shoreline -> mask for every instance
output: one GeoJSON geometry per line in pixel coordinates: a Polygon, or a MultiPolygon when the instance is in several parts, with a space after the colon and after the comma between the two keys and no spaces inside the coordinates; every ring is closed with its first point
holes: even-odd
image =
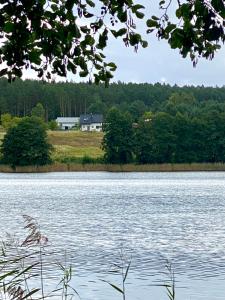
{"type": "Polygon", "coordinates": [[[36,173],[59,172],[95,172],[99,171],[106,172],[194,172],[225,171],[225,163],[207,163],[173,164],[148,164],[144,165],[128,164],[121,165],[117,164],[85,164],[73,163],[69,164],[61,163],[53,163],[52,165],[40,166],[31,166],[17,167],[14,169],[7,165],[0,165],[0,173],[36,173]]]}

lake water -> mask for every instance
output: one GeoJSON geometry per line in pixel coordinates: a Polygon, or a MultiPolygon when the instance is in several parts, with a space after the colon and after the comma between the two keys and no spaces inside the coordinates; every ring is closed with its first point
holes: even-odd
{"type": "Polygon", "coordinates": [[[131,266],[127,280],[127,300],[167,300],[165,288],[156,285],[165,283],[168,278],[165,267],[168,260],[172,265],[175,275],[177,299],[186,300],[217,300],[225,298],[225,172],[165,173],[134,173],[80,172],[74,173],[12,174],[0,174],[0,221],[2,237],[6,231],[14,233],[20,237],[23,231],[23,214],[27,214],[38,219],[43,233],[48,236],[51,246],[55,250],[64,258],[66,252],[67,260],[73,264],[74,272],[73,283],[83,300],[112,300],[121,299],[121,295],[101,280],[104,279],[119,285],[121,281],[120,276],[111,273],[113,263],[117,263],[122,250],[125,257],[129,260],[132,255],[131,266]]]}

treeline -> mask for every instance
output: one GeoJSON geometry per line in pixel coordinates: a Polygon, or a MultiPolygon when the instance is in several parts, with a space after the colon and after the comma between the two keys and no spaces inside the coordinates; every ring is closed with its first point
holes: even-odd
{"type": "Polygon", "coordinates": [[[60,116],[78,116],[84,113],[101,113],[105,116],[111,107],[116,106],[121,112],[129,112],[133,119],[137,121],[142,114],[146,111],[156,112],[165,110],[165,106],[169,98],[174,94],[191,95],[195,100],[195,106],[203,107],[208,105],[225,103],[225,87],[218,88],[206,87],[184,87],[156,84],[135,84],[131,83],[125,84],[120,82],[111,84],[109,88],[106,88],[102,85],[98,86],[85,83],[44,83],[40,81],[28,80],[17,80],[10,85],[5,78],[0,78],[0,114],[8,113],[14,116],[22,117],[31,115],[31,111],[38,103],[42,104],[45,110],[45,118],[47,122],[60,116]]]}
{"type": "Polygon", "coordinates": [[[189,163],[196,162],[200,163],[207,162],[225,162],[225,104],[211,101],[199,105],[194,97],[184,94],[173,94],[165,103],[162,110],[157,112],[145,112],[143,116],[139,119],[137,123],[133,123],[132,116],[128,113],[123,113],[116,108],[112,108],[106,117],[105,130],[103,145],[105,152],[105,160],[109,163],[126,163],[135,162],[144,164],[147,163],[189,163]]]}

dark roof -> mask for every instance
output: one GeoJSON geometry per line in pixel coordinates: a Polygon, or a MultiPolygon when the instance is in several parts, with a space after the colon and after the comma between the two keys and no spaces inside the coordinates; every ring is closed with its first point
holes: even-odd
{"type": "Polygon", "coordinates": [[[82,114],[84,115],[80,115],[80,125],[89,125],[95,123],[102,123],[103,121],[103,115],[99,114],[82,114]]]}

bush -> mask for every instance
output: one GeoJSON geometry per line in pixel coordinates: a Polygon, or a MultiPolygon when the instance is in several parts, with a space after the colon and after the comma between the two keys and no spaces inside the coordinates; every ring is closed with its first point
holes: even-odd
{"type": "Polygon", "coordinates": [[[53,131],[59,129],[58,126],[57,122],[54,120],[52,120],[48,122],[48,129],[52,130],[53,131]]]}
{"type": "Polygon", "coordinates": [[[104,162],[104,161],[103,157],[98,157],[94,158],[87,155],[82,156],[84,157],[66,157],[55,160],[61,163],[70,164],[84,164],[82,165],[89,164],[103,164],[104,162]]]}
{"type": "Polygon", "coordinates": [[[50,155],[52,148],[52,146],[48,143],[47,138],[46,128],[40,118],[32,117],[26,117],[21,120],[18,125],[10,128],[4,137],[1,149],[2,150],[3,158],[4,163],[9,164],[13,167],[18,166],[22,166],[33,165],[37,166],[49,164],[51,162],[50,155]]]}
{"type": "Polygon", "coordinates": [[[3,128],[7,130],[11,127],[18,125],[18,123],[23,119],[19,117],[13,117],[8,113],[6,113],[1,115],[1,123],[3,128]]]}
{"type": "Polygon", "coordinates": [[[104,160],[100,157],[98,158],[94,158],[87,155],[84,155],[82,158],[82,162],[83,166],[85,164],[93,164],[102,163],[103,161],[104,160]]]}

